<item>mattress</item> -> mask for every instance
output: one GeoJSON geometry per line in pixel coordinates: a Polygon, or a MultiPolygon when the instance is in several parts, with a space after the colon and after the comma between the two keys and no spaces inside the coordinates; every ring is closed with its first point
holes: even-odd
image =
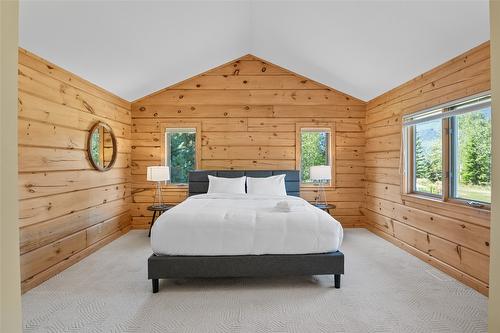
{"type": "Polygon", "coordinates": [[[190,255],[195,256],[289,254],[325,253],[337,251],[342,243],[343,229],[339,222],[325,212],[315,207],[301,198],[289,196],[254,196],[246,194],[201,194],[190,197],[175,207],[164,213],[156,220],[151,232],[151,244],[153,252],[157,255],[190,255]],[[277,202],[287,201],[294,209],[288,213],[277,208],[277,202]]]}

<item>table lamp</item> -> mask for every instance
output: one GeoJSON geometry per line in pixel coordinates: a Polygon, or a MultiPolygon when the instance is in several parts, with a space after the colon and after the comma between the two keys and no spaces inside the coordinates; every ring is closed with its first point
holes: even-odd
{"type": "Polygon", "coordinates": [[[162,200],[161,187],[161,182],[170,180],[170,168],[167,166],[151,166],[147,168],[147,181],[154,181],[158,183],[156,189],[154,202],[153,207],[161,207],[163,204],[162,200]]]}
{"type": "Polygon", "coordinates": [[[331,172],[331,166],[311,166],[310,171],[310,178],[316,183],[314,184],[319,184],[320,188],[320,192],[316,199],[316,204],[318,205],[322,204],[326,205],[327,204],[326,200],[326,196],[324,188],[324,184],[332,179],[331,172]],[[323,201],[321,201],[321,196],[323,196],[323,201]]]}

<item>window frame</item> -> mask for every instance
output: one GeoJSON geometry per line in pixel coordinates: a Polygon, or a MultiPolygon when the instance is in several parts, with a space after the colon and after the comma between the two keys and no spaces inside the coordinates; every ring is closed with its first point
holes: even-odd
{"type": "MultiPolygon", "coordinates": [[[[195,145],[195,170],[201,168],[201,151],[202,147],[201,136],[201,122],[186,122],[179,120],[175,121],[171,121],[160,124],[160,137],[161,144],[160,151],[161,161],[161,165],[167,166],[167,156],[168,152],[167,150],[166,139],[167,129],[195,129],[196,136],[195,145]]],[[[187,188],[189,183],[172,183],[168,182],[167,188],[187,188]]]]}
{"type": "MultiPolygon", "coordinates": [[[[407,144],[405,148],[408,152],[408,158],[407,167],[409,171],[409,176],[407,180],[406,179],[407,184],[406,188],[408,193],[414,194],[420,196],[427,196],[435,199],[439,199],[445,196],[445,186],[443,185],[442,194],[440,195],[438,194],[428,193],[416,190],[416,179],[415,174],[416,166],[415,145],[416,147],[415,138],[415,126],[411,126],[407,128],[407,144]]],[[[445,137],[445,130],[443,126],[441,130],[442,144],[442,174],[443,184],[445,183],[445,176],[444,167],[447,163],[447,154],[445,154],[443,150],[445,137]]]]}
{"type": "MultiPolygon", "coordinates": [[[[335,189],[336,185],[336,167],[335,163],[336,159],[336,145],[335,122],[302,122],[300,123],[296,123],[296,129],[295,150],[296,154],[295,161],[295,168],[301,172],[301,136],[302,130],[312,129],[319,130],[323,129],[329,131],[329,164],[331,167],[331,179],[329,183],[324,185],[325,188],[335,189]]],[[[304,183],[300,179],[300,186],[304,188],[315,188],[318,186],[313,183],[304,183]]]]}
{"type": "MultiPolygon", "coordinates": [[[[422,200],[435,202],[458,207],[463,207],[475,210],[483,210],[489,212],[491,208],[491,203],[454,197],[452,188],[456,179],[453,173],[454,169],[453,163],[454,163],[456,148],[453,143],[455,139],[456,131],[453,124],[453,120],[456,115],[449,116],[445,114],[452,112],[457,105],[473,101],[474,100],[489,97],[491,106],[491,93],[489,91],[456,100],[421,111],[404,115],[402,121],[402,155],[401,162],[402,188],[401,186],[403,200],[416,201],[422,200]],[[442,141],[441,145],[442,153],[442,195],[436,195],[415,190],[415,140],[414,136],[416,124],[410,125],[405,125],[404,118],[414,117],[431,111],[441,115],[440,119],[442,124],[442,141]]],[[[480,110],[468,111],[475,112],[480,110]]]]}

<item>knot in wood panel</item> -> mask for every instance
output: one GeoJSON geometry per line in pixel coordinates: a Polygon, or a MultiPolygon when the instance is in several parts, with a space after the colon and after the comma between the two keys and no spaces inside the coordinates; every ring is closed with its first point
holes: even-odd
{"type": "Polygon", "coordinates": [[[95,112],[93,108],[89,103],[84,100],[82,100],[82,103],[83,105],[90,113],[95,114],[95,112]]]}

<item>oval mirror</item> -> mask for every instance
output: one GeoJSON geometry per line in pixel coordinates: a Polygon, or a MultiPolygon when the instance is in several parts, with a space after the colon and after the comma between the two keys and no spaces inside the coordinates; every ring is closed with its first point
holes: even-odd
{"type": "Polygon", "coordinates": [[[98,122],[92,126],[88,138],[88,156],[90,161],[94,168],[100,171],[106,171],[110,169],[115,162],[117,155],[117,143],[116,138],[111,128],[108,124],[102,122],[98,122]]]}

